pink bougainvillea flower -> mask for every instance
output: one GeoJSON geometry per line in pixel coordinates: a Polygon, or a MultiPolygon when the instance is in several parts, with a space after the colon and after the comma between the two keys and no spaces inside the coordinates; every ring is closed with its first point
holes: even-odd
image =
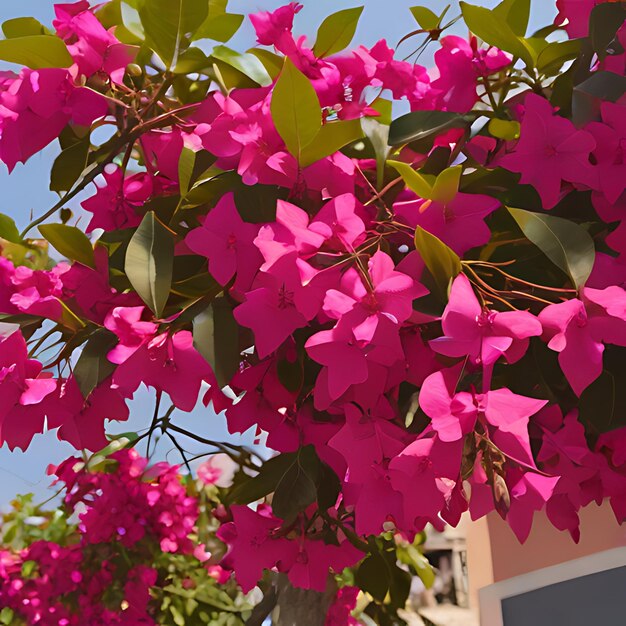
{"type": "Polygon", "coordinates": [[[309,217],[306,212],[293,204],[279,199],[277,205],[275,222],[262,227],[254,243],[264,256],[265,263],[261,268],[266,271],[277,261],[289,253],[296,253],[298,257],[306,259],[316,253],[325,241],[328,232],[321,233],[309,228],[309,217]]]}
{"type": "Polygon", "coordinates": [[[325,239],[324,246],[331,249],[352,251],[363,242],[365,235],[365,225],[361,215],[365,208],[352,193],[346,193],[338,196],[329,201],[318,211],[310,225],[311,229],[323,235],[325,239]]]}
{"type": "Polygon", "coordinates": [[[155,337],[133,352],[123,363],[119,364],[113,375],[113,381],[125,395],[130,396],[142,384],[168,394],[176,407],[187,412],[191,411],[197,403],[203,382],[209,383],[213,389],[218,387],[211,367],[193,346],[193,338],[191,332],[183,330],[174,334],[164,333],[155,337]]]}
{"type": "Polygon", "coordinates": [[[58,434],[59,438],[69,442],[77,449],[87,449],[95,452],[107,445],[104,426],[106,420],[125,421],[129,418],[129,410],[125,398],[117,387],[111,384],[110,379],[104,382],[94,389],[89,397],[85,399],[74,376],[59,385],[59,392],[52,406],[47,415],[49,428],[59,428],[58,434]]]}
{"type": "Polygon", "coordinates": [[[553,494],[559,479],[558,477],[544,476],[537,473],[525,472],[518,468],[507,472],[506,481],[510,497],[510,506],[505,518],[520,542],[524,544],[530,533],[534,513],[543,509],[549,501],[553,494]]]}
{"type": "Polygon", "coordinates": [[[228,455],[220,453],[212,455],[209,459],[198,466],[197,471],[197,475],[201,482],[207,485],[214,485],[224,488],[231,486],[234,475],[238,467],[236,463],[228,455]]]}
{"type": "Polygon", "coordinates": [[[235,572],[235,578],[245,593],[249,592],[261,578],[264,570],[276,567],[282,569],[283,564],[290,564],[294,562],[298,553],[297,543],[284,538],[278,538],[273,536],[275,532],[281,525],[281,521],[269,514],[263,515],[245,506],[231,506],[232,521],[222,526],[218,532],[218,537],[230,546],[230,550],[226,557],[226,562],[231,563],[235,572]]]}
{"type": "Polygon", "coordinates": [[[517,361],[524,355],[528,347],[530,337],[541,335],[543,330],[540,321],[531,313],[524,311],[515,311],[499,312],[483,309],[478,300],[466,275],[460,274],[453,282],[450,292],[449,301],[442,317],[442,327],[444,335],[431,341],[430,346],[437,353],[452,357],[468,356],[474,363],[489,368],[502,356],[510,363],[517,361]]]}
{"type": "Polygon", "coordinates": [[[252,286],[252,290],[246,293],[246,300],[234,310],[235,319],[244,326],[253,329],[255,336],[255,342],[258,354],[262,358],[274,351],[297,329],[306,326],[308,321],[314,318],[320,310],[325,291],[334,281],[334,274],[319,272],[307,263],[291,253],[280,258],[268,272],[259,272],[252,286]]]}
{"type": "Polygon", "coordinates": [[[267,88],[234,90],[228,97],[218,93],[207,99],[200,108],[196,116],[198,123],[195,134],[199,137],[203,147],[217,157],[216,166],[226,170],[235,168],[242,177],[243,182],[248,185],[254,185],[258,183],[291,187],[297,180],[298,166],[294,157],[287,152],[283,141],[274,126],[270,112],[271,93],[267,88]]]}
{"type": "Polygon", "coordinates": [[[89,2],[81,1],[71,4],[58,4],[54,5],[56,18],[53,23],[57,33],[66,43],[69,51],[78,68],[79,73],[87,77],[102,73],[110,77],[114,83],[122,84],[126,67],[134,60],[139,47],[122,44],[111,32],[106,30],[95,15],[89,9],[89,2]]]}
{"type": "Polygon", "coordinates": [[[31,315],[36,315],[57,321],[62,318],[62,307],[60,301],[63,291],[63,274],[67,272],[68,268],[67,264],[59,264],[52,271],[33,270],[25,266],[19,266],[15,268],[11,281],[15,290],[9,301],[21,312],[31,315]]]}
{"type": "Polygon", "coordinates": [[[574,299],[564,302],[547,306],[539,315],[550,348],[559,353],[559,363],[574,392],[579,396],[602,373],[604,344],[608,343],[626,347],[626,291],[615,285],[602,290],[587,288],[583,290],[583,299],[574,299]]]}
{"type": "Polygon", "coordinates": [[[70,121],[78,125],[89,126],[95,120],[107,114],[108,108],[106,100],[99,94],[87,88],[75,86],[67,70],[52,68],[33,70],[25,68],[12,80],[5,80],[0,87],[0,158],[7,166],[10,172],[18,162],[23,162],[57,138],[63,129],[70,121]]]}
{"type": "Polygon", "coordinates": [[[405,522],[410,529],[422,530],[428,521],[436,524],[439,511],[443,508],[446,498],[450,496],[453,486],[457,481],[460,469],[461,442],[443,442],[430,431],[411,443],[389,462],[389,466],[392,486],[403,495],[405,522]],[[419,498],[414,497],[416,493],[420,494],[419,498]]]}
{"type": "Polygon", "coordinates": [[[419,226],[438,237],[458,254],[462,256],[470,249],[488,242],[492,233],[483,220],[499,207],[500,203],[497,199],[483,195],[458,192],[451,201],[446,204],[438,201],[418,199],[402,200],[395,203],[394,208],[395,215],[402,221],[414,228],[419,226]]]}
{"type": "Polygon", "coordinates": [[[142,215],[141,210],[149,198],[164,191],[164,186],[160,184],[160,179],[144,173],[138,173],[125,178],[122,169],[114,165],[109,165],[105,170],[102,181],[95,182],[97,190],[96,194],[81,203],[81,207],[93,215],[86,230],[90,232],[97,228],[107,231],[136,227],[141,223],[142,215]]]}
{"type": "Polygon", "coordinates": [[[394,262],[385,252],[377,251],[368,261],[368,280],[370,284],[366,285],[358,272],[353,268],[348,269],[342,277],[340,290],[332,289],[327,292],[323,307],[328,316],[337,320],[352,312],[356,314],[350,317],[357,324],[363,322],[365,318],[371,315],[380,315],[385,316],[396,324],[401,324],[412,315],[412,301],[428,293],[427,289],[413,280],[409,275],[396,271],[394,262]]]}
{"type": "Polygon", "coordinates": [[[402,346],[400,342],[398,325],[383,315],[370,315],[355,327],[347,316],[342,318],[333,329],[319,332],[309,338],[305,345],[308,355],[326,368],[326,376],[323,370],[317,382],[319,386],[323,385],[332,400],[339,398],[350,386],[365,382],[369,376],[369,363],[375,363],[389,367],[398,361],[403,361],[402,346]]]}
{"type": "Polygon", "coordinates": [[[296,587],[324,592],[327,588],[329,573],[333,572],[339,574],[347,567],[352,567],[364,557],[364,553],[359,550],[346,540],[339,545],[326,544],[322,539],[316,541],[308,540],[304,541],[297,554],[293,563],[284,565],[288,568],[288,576],[291,583],[296,587]]]}
{"type": "Polygon", "coordinates": [[[185,147],[187,139],[189,142],[193,136],[186,135],[176,127],[169,130],[154,130],[143,135],[140,139],[146,163],[146,167],[149,172],[154,175],[160,175],[165,177],[172,181],[178,182],[179,176],[179,163],[182,150],[185,147]]]}
{"type": "Polygon", "coordinates": [[[569,37],[573,39],[585,37],[589,34],[589,19],[594,6],[610,0],[556,0],[556,5],[559,13],[555,19],[555,24],[559,25],[563,25],[569,37]]]}
{"type": "Polygon", "coordinates": [[[545,209],[551,209],[557,204],[561,196],[561,185],[563,181],[586,186],[592,189],[598,188],[597,169],[590,163],[589,156],[596,146],[595,140],[589,132],[582,130],[577,130],[570,120],[557,115],[549,101],[531,92],[524,100],[525,112],[521,125],[520,138],[513,151],[500,158],[498,164],[505,168],[522,174],[521,183],[532,185],[540,195],[545,209]]]}
{"type": "Polygon", "coordinates": [[[588,125],[587,129],[594,137],[596,141],[596,147],[593,153],[598,166],[599,188],[611,205],[615,204],[626,189],[626,107],[622,105],[604,101],[601,105],[601,111],[603,123],[595,122],[588,125]]]}
{"type": "Polygon", "coordinates": [[[95,268],[88,267],[77,263],[72,264],[68,270],[62,274],[63,290],[63,302],[81,316],[102,326],[108,314],[116,307],[131,307],[144,306],[137,293],[120,293],[109,285],[109,261],[108,252],[104,246],[96,246],[94,250],[95,268]]]}
{"type": "Polygon", "coordinates": [[[258,248],[253,243],[260,227],[243,221],[236,208],[233,194],[229,193],[222,197],[215,207],[210,211],[201,227],[193,230],[186,236],[186,242],[192,251],[208,258],[210,274],[222,285],[226,285],[237,273],[235,290],[244,292],[248,290],[262,261],[258,248]]]}
{"type": "Polygon", "coordinates": [[[18,446],[25,451],[35,434],[43,432],[46,400],[57,389],[57,381],[50,376],[42,372],[43,366],[40,362],[28,358],[26,343],[18,327],[13,325],[0,323],[0,444],[7,443],[11,450],[18,446]]]}
{"type": "Polygon", "coordinates": [[[285,35],[291,35],[295,15],[303,8],[303,5],[296,2],[292,2],[287,5],[281,7],[272,12],[260,12],[249,16],[257,35],[258,44],[270,46],[274,45],[279,46],[285,35]]]}
{"type": "Polygon", "coordinates": [[[120,364],[124,362],[139,348],[153,338],[159,328],[156,323],[141,320],[146,310],[144,306],[137,307],[115,307],[106,317],[104,326],[116,336],[119,342],[107,355],[108,359],[113,363],[120,364]]]}
{"type": "MultiPolygon", "coordinates": [[[[505,53],[494,47],[486,49],[478,48],[476,38],[472,37],[470,41],[454,35],[450,35],[440,39],[441,47],[434,55],[438,76],[432,77],[431,88],[431,97],[435,98],[434,104],[427,107],[463,113],[471,110],[478,99],[477,91],[478,79],[482,77],[486,77],[504,68],[510,64],[511,58],[505,53]]],[[[418,108],[422,108],[423,103],[417,102],[418,108]]]]}
{"type": "Polygon", "coordinates": [[[426,379],[420,392],[420,405],[432,421],[432,425],[442,441],[450,442],[459,440],[474,430],[477,421],[481,422],[491,435],[495,444],[512,459],[534,469],[535,464],[531,450],[528,431],[528,420],[544,406],[548,401],[524,397],[513,393],[508,389],[493,390],[483,394],[472,392],[456,392],[463,366],[456,367],[436,372],[426,379]]]}

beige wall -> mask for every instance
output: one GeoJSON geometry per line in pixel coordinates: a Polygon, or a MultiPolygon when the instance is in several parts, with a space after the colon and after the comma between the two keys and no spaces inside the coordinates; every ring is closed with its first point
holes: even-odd
{"type": "Polygon", "coordinates": [[[477,610],[479,605],[478,598],[478,590],[495,582],[493,571],[493,560],[489,528],[487,517],[473,522],[468,517],[463,519],[463,524],[466,534],[469,603],[472,609],[477,610]]]}
{"type": "MultiPolygon", "coordinates": [[[[580,511],[581,527],[581,538],[578,544],[574,543],[569,534],[555,529],[543,513],[535,515],[533,525],[529,538],[524,544],[520,544],[506,523],[496,514],[492,513],[487,518],[488,534],[490,542],[493,582],[497,582],[505,579],[616,547],[626,546],[626,525],[619,526],[609,505],[606,501],[601,507],[593,504],[580,511]]],[[[484,576],[481,572],[478,577],[484,576]]]]}

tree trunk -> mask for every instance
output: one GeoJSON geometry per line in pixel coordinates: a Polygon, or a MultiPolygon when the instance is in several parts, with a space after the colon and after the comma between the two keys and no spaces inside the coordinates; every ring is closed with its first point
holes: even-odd
{"type": "Polygon", "coordinates": [[[333,579],[329,576],[329,583],[326,591],[322,593],[315,591],[296,588],[291,585],[286,575],[279,574],[276,582],[278,598],[272,621],[275,626],[324,626],[328,610],[336,593],[336,586],[333,579]]]}

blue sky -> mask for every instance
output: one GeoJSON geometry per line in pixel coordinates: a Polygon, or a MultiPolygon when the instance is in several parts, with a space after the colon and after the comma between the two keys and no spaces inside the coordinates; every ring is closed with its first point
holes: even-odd
{"type": "MultiPolygon", "coordinates": [[[[440,0],[367,0],[360,2],[342,0],[303,0],[304,8],[297,17],[295,31],[313,38],[319,24],[327,14],[347,7],[366,5],[354,42],[370,45],[384,37],[392,47],[405,34],[416,27],[408,8],[420,4],[439,12],[449,3],[440,0]]],[[[5,447],[0,449],[0,506],[6,503],[17,493],[35,492],[42,500],[49,481],[45,474],[46,465],[56,463],[74,452],[71,447],[58,441],[55,432],[36,437],[27,452],[11,452],[5,447]]],[[[57,146],[51,146],[31,158],[26,165],[18,165],[10,176],[0,163],[0,188],[2,192],[1,212],[11,215],[21,227],[27,224],[31,213],[40,214],[55,203],[57,197],[47,189],[51,164],[57,152],[57,146]]],[[[53,0],[27,0],[5,1],[0,4],[0,22],[16,17],[34,16],[44,23],[50,23],[53,17],[53,0]]],[[[229,437],[223,419],[201,407],[194,412],[175,421],[216,440],[229,437]]],[[[153,400],[151,394],[142,391],[137,393],[131,407],[131,421],[112,430],[116,432],[135,430],[147,425],[152,415],[153,400]]],[[[231,0],[229,8],[232,12],[247,13],[263,10],[271,10],[285,4],[288,0],[231,0]]],[[[554,3],[549,0],[533,0],[531,28],[538,28],[552,22],[555,13],[554,3]]],[[[248,21],[229,45],[241,49],[249,48],[255,40],[248,21]]],[[[179,457],[171,452],[171,445],[163,443],[159,452],[173,462],[179,462],[179,457]]],[[[473,0],[477,4],[494,7],[497,0],[473,0]]],[[[251,436],[229,438],[235,442],[252,443],[251,436]]],[[[190,444],[189,449],[193,454],[203,451],[201,446],[190,444]]],[[[448,15],[455,15],[459,12],[453,8],[448,15]]],[[[429,61],[426,56],[420,60],[427,65],[429,61]]]]}

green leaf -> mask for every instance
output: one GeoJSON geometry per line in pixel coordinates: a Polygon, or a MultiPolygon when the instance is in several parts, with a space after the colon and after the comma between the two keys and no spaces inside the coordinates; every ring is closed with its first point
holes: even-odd
{"type": "Polygon", "coordinates": [[[222,13],[224,14],[210,15],[200,27],[194,35],[192,40],[206,39],[210,39],[224,43],[230,40],[236,34],[244,20],[244,15],[238,14],[222,13]]]}
{"type": "Polygon", "coordinates": [[[88,155],[91,144],[89,134],[64,149],[55,160],[51,169],[50,184],[50,190],[58,193],[70,191],[87,166],[88,155]]]}
{"type": "Polygon", "coordinates": [[[271,115],[277,130],[291,153],[300,163],[304,148],[311,144],[320,131],[322,123],[321,107],[316,93],[309,79],[299,71],[290,59],[286,56],[283,68],[274,88],[271,103],[271,115]]]}
{"type": "Polygon", "coordinates": [[[14,611],[8,607],[4,607],[0,613],[0,623],[9,626],[14,623],[13,621],[14,615],[14,611]]]}
{"type": "Polygon", "coordinates": [[[257,57],[264,67],[272,81],[276,80],[280,74],[283,66],[283,57],[262,48],[250,48],[247,52],[257,57]]]}
{"type": "MultiPolygon", "coordinates": [[[[275,514],[289,523],[302,511],[315,501],[318,496],[318,485],[321,485],[322,478],[331,479],[330,468],[325,469],[312,446],[308,445],[292,453],[281,454],[265,462],[256,477],[252,478],[247,477],[236,483],[229,495],[229,500],[236,503],[245,504],[257,501],[273,492],[272,507],[275,514]]],[[[324,504],[331,499],[335,483],[331,481],[330,490],[319,495],[324,504]]]]}
{"type": "Polygon", "coordinates": [[[179,184],[180,193],[181,197],[185,197],[190,188],[196,157],[196,152],[188,148],[183,146],[179,160],[178,166],[179,184]]]}
{"type": "Polygon", "coordinates": [[[452,201],[457,195],[459,188],[461,176],[463,169],[461,165],[444,169],[437,177],[433,186],[431,198],[436,201],[446,205],[452,201]]]}
{"type": "Polygon", "coordinates": [[[6,38],[10,39],[28,36],[49,35],[50,33],[38,20],[32,17],[19,17],[5,21],[2,25],[2,30],[6,38]]]}
{"type": "Polygon", "coordinates": [[[132,35],[136,37],[138,41],[143,41],[145,37],[144,27],[143,27],[139,13],[134,3],[128,0],[124,0],[120,5],[123,27],[132,35]]]}
{"type": "Polygon", "coordinates": [[[66,68],[72,65],[73,61],[64,42],[59,37],[48,35],[31,35],[9,39],[0,40],[0,60],[27,66],[32,69],[53,68],[66,68]]]}
{"type": "Polygon", "coordinates": [[[362,129],[360,119],[331,122],[324,124],[312,142],[307,145],[301,152],[300,164],[305,167],[333,154],[342,148],[362,138],[364,134],[362,129]]]}
{"type": "Polygon", "coordinates": [[[580,40],[574,39],[566,41],[551,42],[539,53],[537,61],[537,68],[541,73],[546,74],[552,72],[556,72],[567,62],[576,58],[580,52],[581,46],[580,40]]]}
{"type": "Polygon", "coordinates": [[[128,244],[125,261],[125,271],[131,284],[138,294],[154,313],[159,318],[168,300],[172,281],[174,250],[174,241],[171,233],[157,218],[151,210],[145,216],[128,244]]]}
{"type": "Polygon", "coordinates": [[[213,368],[220,387],[227,385],[239,368],[241,360],[241,352],[239,346],[239,327],[233,316],[232,306],[225,297],[217,297],[211,302],[211,306],[195,318],[193,322],[193,332],[194,346],[213,368]]]}
{"type": "Polygon", "coordinates": [[[586,80],[575,87],[573,91],[572,110],[573,121],[576,125],[581,126],[598,117],[602,101],[617,102],[626,92],[626,77],[607,71],[596,71],[586,80]]]}
{"type": "Polygon", "coordinates": [[[287,523],[291,523],[296,517],[317,499],[317,484],[320,468],[320,462],[312,446],[307,446],[299,450],[293,463],[284,474],[276,486],[272,500],[272,511],[287,523]]]}
{"type": "Polygon", "coordinates": [[[317,496],[318,506],[324,511],[335,506],[341,490],[341,483],[336,473],[326,463],[320,463],[320,470],[317,482],[317,496]]]}
{"type": "Polygon", "coordinates": [[[493,9],[494,16],[506,23],[516,35],[523,37],[527,30],[530,14],[530,0],[504,0],[493,9]]]}
{"type": "Polygon", "coordinates": [[[74,368],[73,373],[83,397],[86,399],[98,385],[112,374],[117,367],[107,359],[107,353],[117,344],[117,337],[112,333],[103,329],[93,334],[86,343],[74,368]]]}
{"type": "Polygon", "coordinates": [[[595,259],[595,248],[593,240],[587,231],[580,226],[568,220],[550,215],[530,212],[522,209],[507,207],[509,212],[515,220],[526,237],[539,248],[549,259],[569,276],[576,288],[582,288],[592,271],[595,259]]]}
{"type": "Polygon", "coordinates": [[[199,72],[204,72],[211,64],[208,56],[199,48],[192,46],[183,51],[179,56],[173,70],[175,74],[185,74],[199,72]]]}
{"type": "Polygon", "coordinates": [[[513,140],[519,138],[520,134],[520,123],[516,121],[504,120],[496,118],[492,118],[489,123],[488,126],[489,133],[494,137],[505,140],[513,140]]]}
{"type": "Polygon", "coordinates": [[[236,483],[228,495],[229,502],[241,504],[248,504],[260,500],[275,491],[276,487],[283,476],[296,461],[297,452],[281,454],[270,459],[263,464],[257,476],[253,477],[246,476],[244,480],[236,483]]]}
{"type": "Polygon", "coordinates": [[[402,551],[399,551],[400,559],[408,565],[413,567],[424,584],[426,588],[432,587],[435,579],[435,573],[434,569],[424,554],[414,545],[410,544],[402,548],[402,551]]]}
{"type": "Polygon", "coordinates": [[[381,189],[384,181],[384,170],[390,151],[388,140],[389,134],[389,126],[382,124],[374,118],[362,118],[360,124],[365,135],[369,140],[375,153],[377,168],[377,189],[381,189]]]}
{"type": "Polygon", "coordinates": [[[389,134],[389,146],[397,146],[437,136],[451,128],[464,127],[468,125],[470,119],[457,113],[444,111],[414,111],[398,118],[391,123],[389,134]]]}
{"type": "Polygon", "coordinates": [[[435,281],[439,294],[442,298],[447,300],[447,293],[450,282],[463,270],[459,256],[438,238],[432,234],[418,226],[415,235],[415,245],[427,268],[435,281]]]}
{"type": "Polygon", "coordinates": [[[360,7],[350,8],[339,11],[326,17],[320,26],[318,30],[316,41],[313,50],[316,57],[321,58],[332,55],[344,49],[349,46],[354,36],[359,20],[364,8],[360,7]]]}
{"type": "Polygon", "coordinates": [[[272,79],[263,65],[256,56],[248,53],[240,53],[222,45],[215,47],[212,51],[211,56],[237,70],[256,83],[261,86],[268,86],[272,84],[272,79]]]}
{"type": "Polygon", "coordinates": [[[591,12],[589,22],[589,28],[590,38],[593,50],[597,53],[601,61],[605,58],[612,43],[616,40],[617,32],[626,19],[626,6],[621,2],[614,2],[612,3],[605,3],[594,6],[591,12]]]}
{"type": "Polygon", "coordinates": [[[280,382],[290,393],[297,393],[301,390],[304,380],[304,374],[302,358],[301,359],[299,354],[295,361],[290,361],[285,358],[279,359],[277,363],[277,374],[280,382]]]}
{"type": "Polygon", "coordinates": [[[461,2],[460,4],[464,20],[470,30],[488,44],[495,46],[514,55],[522,60],[529,67],[533,67],[534,63],[532,50],[528,44],[515,33],[512,28],[491,10],[483,7],[471,5],[466,2],[461,2]]]}
{"type": "Polygon", "coordinates": [[[61,254],[68,259],[73,260],[89,267],[95,267],[94,254],[92,244],[84,233],[79,229],[75,227],[62,224],[44,224],[39,226],[39,230],[43,237],[61,254]]]}
{"type": "Polygon", "coordinates": [[[145,0],[138,11],[145,34],[147,44],[155,51],[168,67],[175,66],[179,55],[189,44],[190,38],[207,18],[209,7],[207,1],[189,0],[145,0]]]}
{"type": "Polygon", "coordinates": [[[428,199],[432,198],[433,186],[436,180],[434,176],[430,175],[423,175],[418,172],[409,164],[393,160],[386,162],[392,167],[397,170],[408,187],[421,198],[428,199]]]}
{"type": "Polygon", "coordinates": [[[355,576],[357,585],[360,589],[368,593],[379,602],[383,602],[389,590],[391,583],[391,577],[388,563],[379,551],[371,553],[366,559],[364,559],[358,568],[355,576]]]}
{"type": "Polygon", "coordinates": [[[421,28],[427,31],[431,31],[436,29],[439,27],[440,17],[428,8],[420,6],[410,7],[411,13],[421,28]]]}
{"type": "Polygon", "coordinates": [[[19,244],[22,240],[20,236],[20,233],[16,225],[14,220],[10,217],[4,214],[0,214],[0,238],[13,243],[19,244]]]}

